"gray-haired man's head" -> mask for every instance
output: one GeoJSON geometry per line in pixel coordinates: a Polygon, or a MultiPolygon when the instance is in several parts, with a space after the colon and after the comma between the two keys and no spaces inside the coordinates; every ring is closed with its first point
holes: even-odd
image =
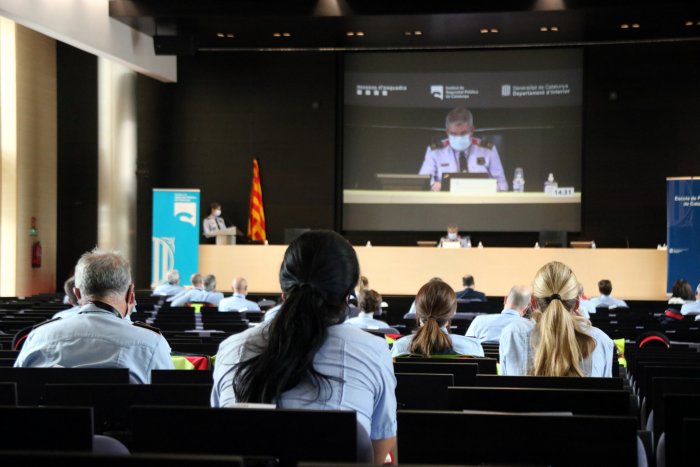
{"type": "Polygon", "coordinates": [[[81,303],[111,296],[124,296],[131,285],[131,275],[129,262],[119,253],[97,249],[84,253],[80,258],[75,269],[75,286],[80,292],[81,303]]]}

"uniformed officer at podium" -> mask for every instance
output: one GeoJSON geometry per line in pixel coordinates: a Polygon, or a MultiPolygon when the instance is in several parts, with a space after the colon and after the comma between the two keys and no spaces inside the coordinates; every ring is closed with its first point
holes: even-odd
{"type": "Polygon", "coordinates": [[[442,173],[455,173],[459,172],[474,173],[488,173],[490,178],[497,180],[498,191],[508,191],[508,185],[497,149],[494,145],[473,136],[474,129],[472,112],[463,107],[459,107],[450,111],[446,118],[446,132],[448,138],[428,147],[419,174],[424,175],[431,175],[431,191],[440,191],[442,187],[442,173]]]}
{"type": "Polygon", "coordinates": [[[221,216],[221,206],[217,201],[210,204],[210,214],[202,221],[203,235],[203,239],[202,243],[215,244],[216,242],[216,233],[220,230],[226,229],[225,221],[221,216]]]}

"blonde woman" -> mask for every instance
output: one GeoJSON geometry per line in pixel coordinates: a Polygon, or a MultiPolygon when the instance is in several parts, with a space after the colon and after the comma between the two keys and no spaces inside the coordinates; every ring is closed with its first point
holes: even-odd
{"type": "Polygon", "coordinates": [[[533,282],[532,306],[534,310],[531,320],[517,320],[503,330],[500,339],[500,354],[501,374],[508,375],[562,376],[584,376],[611,377],[614,354],[614,343],[602,330],[591,326],[590,322],[581,316],[578,309],[579,304],[578,283],[575,275],[568,266],[556,261],[545,265],[538,271],[533,282]]]}
{"type": "Polygon", "coordinates": [[[420,355],[426,357],[443,354],[454,354],[480,356],[484,355],[483,349],[478,341],[474,338],[448,333],[450,323],[456,312],[457,302],[454,290],[447,284],[440,280],[432,280],[421,287],[416,297],[416,319],[418,323],[418,331],[413,335],[403,337],[395,342],[392,348],[392,355],[396,356],[409,354],[420,355]]]}

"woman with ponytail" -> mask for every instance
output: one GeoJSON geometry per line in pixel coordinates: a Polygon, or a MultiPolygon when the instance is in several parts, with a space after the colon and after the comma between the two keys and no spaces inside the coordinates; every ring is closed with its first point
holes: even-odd
{"type": "Polygon", "coordinates": [[[395,379],[389,349],[384,341],[345,322],[348,296],[358,281],[359,267],[354,249],[343,237],[331,231],[312,231],[303,234],[291,243],[285,253],[279,276],[281,288],[285,299],[279,311],[272,320],[228,338],[220,344],[215,367],[211,403],[215,407],[231,406],[238,402],[275,404],[281,408],[297,408],[356,411],[358,420],[372,440],[375,463],[381,464],[395,443],[396,419],[395,379]]]}
{"type": "Polygon", "coordinates": [[[454,354],[480,356],[484,355],[483,349],[476,339],[459,335],[448,334],[448,328],[452,319],[456,313],[457,301],[454,290],[447,284],[441,280],[432,280],[421,287],[416,297],[416,317],[418,329],[414,335],[403,337],[393,343],[392,355],[397,356],[411,354],[427,357],[444,354],[454,354]]]}
{"type": "Polygon", "coordinates": [[[591,326],[590,322],[579,313],[579,285],[575,275],[568,266],[556,261],[547,264],[538,271],[533,282],[532,305],[533,309],[532,320],[517,320],[503,330],[500,339],[500,354],[501,374],[508,375],[560,376],[586,376],[611,377],[614,354],[614,343],[602,330],[591,326]]]}

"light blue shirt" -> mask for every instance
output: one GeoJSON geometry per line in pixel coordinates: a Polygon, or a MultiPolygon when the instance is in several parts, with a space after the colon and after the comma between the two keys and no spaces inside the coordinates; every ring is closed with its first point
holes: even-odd
{"type": "Polygon", "coordinates": [[[615,298],[609,295],[600,295],[602,296],[592,298],[590,301],[593,306],[596,307],[600,306],[605,308],[605,306],[610,308],[619,307],[628,307],[625,301],[620,299],[615,298]]]}
{"type": "MultiPolygon", "coordinates": [[[[472,143],[468,149],[464,151],[467,158],[467,168],[469,173],[488,173],[489,177],[497,180],[498,191],[508,191],[508,185],[496,146],[490,148],[480,145],[479,139],[472,137],[472,143]]],[[[450,145],[434,149],[428,146],[419,174],[431,176],[431,182],[442,182],[442,174],[460,172],[459,151],[454,150],[450,145]]]]}
{"type": "Polygon", "coordinates": [[[700,301],[694,301],[696,302],[692,302],[683,304],[680,311],[682,315],[700,315],[700,301]]]}
{"type": "Polygon", "coordinates": [[[81,306],[77,305],[71,308],[64,310],[58,312],[53,315],[52,319],[59,318],[66,318],[70,316],[77,315],[80,310],[81,306]]]}
{"type": "MultiPolygon", "coordinates": [[[[500,366],[501,375],[528,375],[533,363],[536,342],[532,342],[532,332],[536,326],[534,320],[528,319],[515,320],[503,329],[499,342],[500,366]]],[[[590,327],[587,332],[596,342],[596,346],[590,355],[580,363],[585,376],[600,377],[612,377],[612,364],[615,344],[603,331],[595,327],[590,327]]]]}
{"type": "MultiPolygon", "coordinates": [[[[461,355],[484,356],[484,352],[482,346],[476,339],[455,334],[448,334],[446,328],[442,326],[441,330],[450,337],[454,352],[461,355]]],[[[410,354],[410,344],[414,336],[413,334],[409,336],[405,336],[395,341],[392,347],[391,352],[392,356],[396,356],[410,354]]]]}
{"type": "Polygon", "coordinates": [[[596,314],[596,308],[594,304],[589,300],[581,298],[579,301],[579,310],[582,315],[583,316],[588,319],[590,316],[590,314],[596,314]]]}
{"type": "MultiPolygon", "coordinates": [[[[391,356],[385,341],[351,325],[345,323],[328,327],[328,336],[313,359],[314,368],[321,373],[330,376],[330,391],[325,385],[321,385],[321,394],[317,398],[317,388],[309,381],[303,382],[282,394],[276,405],[281,408],[290,408],[332,410],[350,410],[356,412],[358,421],[370,435],[370,439],[377,440],[396,436],[396,406],[395,389],[396,383],[391,356]]],[[[230,406],[236,402],[232,386],[235,364],[253,357],[256,353],[248,347],[264,346],[269,323],[265,323],[242,333],[231,336],[220,344],[213,376],[214,382],[211,397],[211,406],[216,407],[230,406]]]]}
{"type": "Polygon", "coordinates": [[[372,313],[359,312],[357,317],[347,319],[345,323],[358,327],[362,329],[384,329],[390,327],[386,322],[379,320],[374,319],[372,313]]]}
{"type": "Polygon", "coordinates": [[[281,303],[266,311],[264,315],[264,322],[268,322],[273,320],[272,319],[276,316],[280,309],[282,305],[282,303],[281,303]]]}
{"type": "Polygon", "coordinates": [[[479,342],[498,342],[503,329],[513,321],[522,317],[519,312],[511,309],[504,309],[501,313],[495,314],[486,314],[476,316],[470,325],[465,336],[476,338],[479,342]]]}
{"type": "Polygon", "coordinates": [[[218,307],[219,311],[225,312],[228,311],[260,311],[260,308],[257,303],[246,299],[245,295],[238,293],[234,293],[231,297],[225,298],[220,301],[218,307]]]}
{"type": "Polygon", "coordinates": [[[171,306],[183,306],[191,302],[206,302],[218,306],[223,298],[223,293],[207,291],[202,289],[190,289],[176,296],[171,302],[171,306]]]}
{"type": "Polygon", "coordinates": [[[175,284],[166,283],[156,287],[153,291],[151,295],[168,296],[174,296],[184,291],[184,287],[180,286],[181,285],[175,284]]]}
{"type": "Polygon", "coordinates": [[[174,369],[170,354],[171,349],[164,337],[156,332],[133,325],[130,321],[122,319],[111,311],[104,310],[92,304],[86,304],[76,315],[43,324],[34,329],[28,336],[14,365],[16,367],[52,367],[56,366],[74,368],[129,368],[131,381],[139,383],[150,383],[151,369],[174,369]]]}

